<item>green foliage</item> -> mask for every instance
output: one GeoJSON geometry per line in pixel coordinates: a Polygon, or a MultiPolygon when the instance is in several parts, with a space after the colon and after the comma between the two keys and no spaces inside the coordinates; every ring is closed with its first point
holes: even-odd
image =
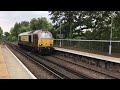
{"type": "Polygon", "coordinates": [[[9,32],[4,32],[5,38],[6,38],[11,34],[9,32]]]}
{"type": "Polygon", "coordinates": [[[17,40],[18,34],[24,32],[33,30],[45,29],[50,31],[51,32],[52,32],[54,38],[57,38],[56,34],[60,34],[60,28],[64,38],[73,39],[71,38],[78,39],[90,39],[99,40],[101,39],[108,40],[110,39],[111,25],[111,16],[114,15],[113,26],[112,31],[113,29],[113,34],[112,39],[115,40],[120,40],[120,25],[119,27],[120,21],[120,11],[49,11],[53,25],[49,22],[48,21],[45,17],[37,18],[32,18],[30,22],[24,21],[23,21],[19,23],[16,22],[13,28],[11,28],[10,32],[11,34],[6,36],[6,39],[11,40],[17,40]],[[12,39],[12,36],[16,36],[14,37],[12,39]],[[60,27],[61,24],[61,29],[60,27]]]}
{"type": "Polygon", "coordinates": [[[17,41],[17,37],[15,36],[10,35],[6,37],[5,40],[13,42],[17,41]]]}
{"type": "Polygon", "coordinates": [[[5,39],[8,41],[12,41],[11,37],[12,39],[12,35],[9,36],[5,39]]]}
{"type": "Polygon", "coordinates": [[[3,31],[1,27],[0,28],[0,41],[1,41],[3,37],[2,33],[3,35],[3,31]]]}
{"type": "Polygon", "coordinates": [[[51,15],[51,19],[54,24],[55,28],[58,31],[55,33],[59,33],[60,30],[57,28],[59,28],[61,23],[62,27],[62,33],[64,33],[65,37],[66,38],[79,38],[77,37],[84,39],[104,39],[108,40],[110,39],[111,25],[111,16],[114,15],[113,26],[113,39],[117,40],[120,39],[119,37],[120,29],[119,25],[120,23],[120,11],[49,11],[50,15],[51,15]],[[85,30],[85,29],[90,30],[90,32],[85,30]]]}
{"type": "Polygon", "coordinates": [[[17,37],[16,36],[12,36],[11,39],[11,41],[17,41],[17,37]]]}
{"type": "Polygon", "coordinates": [[[30,26],[33,31],[35,30],[44,29],[49,30],[49,32],[52,28],[52,24],[48,22],[46,18],[44,17],[42,17],[37,19],[33,18],[30,22],[30,26]]]}
{"type": "Polygon", "coordinates": [[[22,23],[15,23],[14,27],[12,29],[11,27],[10,33],[14,36],[18,37],[18,33],[19,34],[23,32],[30,31],[31,30],[29,22],[25,21],[20,22],[22,23]]]}
{"type": "Polygon", "coordinates": [[[11,28],[10,33],[9,35],[7,32],[5,32],[6,40],[13,41],[17,41],[18,35],[19,34],[23,32],[32,31],[32,30],[35,31],[33,30],[43,29],[50,30],[48,31],[54,32],[54,30],[52,24],[48,22],[46,18],[43,17],[41,18],[36,19],[34,18],[29,22],[25,21],[19,22],[21,23],[16,22],[14,26],[14,27],[11,28]]]}
{"type": "Polygon", "coordinates": [[[3,33],[3,31],[1,27],[0,28],[0,35],[4,34],[3,33]]]}

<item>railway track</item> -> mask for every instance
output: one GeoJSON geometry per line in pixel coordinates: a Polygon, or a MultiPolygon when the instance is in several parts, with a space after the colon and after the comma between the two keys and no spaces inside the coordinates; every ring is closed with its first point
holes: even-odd
{"type": "MultiPolygon", "coordinates": [[[[44,56],[36,55],[39,57],[45,60],[55,64],[58,66],[62,67],[62,68],[67,70],[76,75],[80,77],[77,79],[81,78],[86,79],[94,79],[94,78],[87,75],[83,73],[77,71],[69,67],[65,67],[67,66],[65,65],[60,64],[61,60],[60,62],[54,59],[53,61],[51,58],[51,56],[44,56]],[[56,61],[58,62],[55,62],[56,61]]],[[[73,77],[73,79],[74,79],[74,78],[73,77]]]]}
{"type": "MultiPolygon", "coordinates": [[[[54,72],[50,69],[39,62],[35,60],[35,59],[28,55],[29,52],[22,51],[18,46],[14,44],[14,45],[10,43],[6,43],[7,46],[12,48],[23,55],[24,56],[31,60],[39,65],[52,74],[59,79],[65,79],[59,75],[58,74],[54,72]],[[19,48],[19,49],[18,50],[18,48],[19,48]],[[27,54],[26,55],[26,53],[27,53],[27,54]]],[[[13,51],[13,53],[14,53],[14,52],[13,51]]]]}
{"type": "Polygon", "coordinates": [[[15,50],[16,50],[28,58],[32,60],[40,65],[41,65],[46,68],[48,69],[46,70],[49,70],[52,74],[57,75],[55,76],[61,79],[90,79],[92,78],[88,76],[81,73],[77,74],[79,73],[74,73],[76,72],[71,69],[66,67],[64,67],[61,65],[59,65],[53,62],[47,61],[49,60],[44,59],[32,54],[32,53],[29,52],[29,53],[25,51],[21,50],[21,48],[20,48],[16,45],[14,45],[10,43],[8,45],[8,43],[6,44],[13,48],[13,46],[15,50]]]}
{"type": "MultiPolygon", "coordinates": [[[[56,55],[52,56],[48,56],[47,58],[51,58],[49,57],[57,59],[58,62],[62,61],[60,62],[63,63],[67,63],[71,65],[76,65],[74,67],[76,66],[80,68],[85,68],[85,70],[88,70],[95,73],[99,74],[108,79],[110,78],[111,79],[120,79],[120,77],[117,77],[113,75],[107,74],[105,72],[101,72],[93,68],[91,68],[86,65],[87,66],[80,64],[79,64],[75,62],[65,59],[65,57],[61,57],[56,55]]],[[[94,75],[93,74],[93,78],[95,78],[94,75]]],[[[73,67],[74,66],[72,66],[72,67],[73,67]]],[[[92,75],[91,74],[91,76],[92,76],[92,75]]],[[[97,79],[97,76],[96,78],[97,79]]],[[[100,79],[101,79],[101,78],[100,77],[100,79]]]]}
{"type": "Polygon", "coordinates": [[[64,57],[64,59],[61,57],[53,55],[55,56],[42,56],[31,52],[27,53],[29,52],[26,53],[26,51],[20,50],[20,48],[19,47],[15,45],[15,46],[11,44],[11,48],[12,46],[16,47],[16,50],[23,54],[24,54],[24,56],[31,58],[33,61],[39,64],[47,70],[53,74],[57,76],[56,77],[60,78],[61,79],[118,79],[120,78],[116,77],[103,73],[87,67],[88,66],[84,66],[76,63],[72,61],[66,60],[64,57]],[[85,72],[86,70],[87,72],[87,73],[85,72]],[[89,74],[92,73],[91,75],[89,74]],[[81,69],[82,67],[82,71],[81,69]]]}

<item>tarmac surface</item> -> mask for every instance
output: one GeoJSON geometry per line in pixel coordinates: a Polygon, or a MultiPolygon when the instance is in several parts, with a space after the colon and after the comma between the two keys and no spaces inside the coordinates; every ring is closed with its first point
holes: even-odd
{"type": "Polygon", "coordinates": [[[34,75],[22,64],[22,61],[21,63],[17,57],[15,57],[15,56],[12,52],[11,54],[11,50],[10,52],[9,49],[4,45],[0,45],[0,79],[36,79],[34,75]]]}

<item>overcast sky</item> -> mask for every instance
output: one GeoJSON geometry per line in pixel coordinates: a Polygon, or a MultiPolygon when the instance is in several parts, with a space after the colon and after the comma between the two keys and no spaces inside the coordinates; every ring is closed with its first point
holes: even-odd
{"type": "Polygon", "coordinates": [[[34,18],[47,17],[45,18],[49,19],[47,20],[51,22],[49,18],[50,18],[48,11],[0,11],[0,26],[3,30],[3,32],[10,32],[11,27],[13,27],[16,22],[26,21],[30,21],[33,17],[34,18]]]}

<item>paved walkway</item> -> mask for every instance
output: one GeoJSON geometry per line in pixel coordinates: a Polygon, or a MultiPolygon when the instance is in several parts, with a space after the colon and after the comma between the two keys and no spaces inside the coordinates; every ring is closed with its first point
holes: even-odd
{"type": "Polygon", "coordinates": [[[34,78],[35,80],[34,74],[33,77],[29,71],[24,68],[25,66],[23,68],[23,65],[21,65],[20,61],[17,60],[14,56],[5,46],[1,45],[0,46],[0,79],[33,79],[34,78]]]}
{"type": "Polygon", "coordinates": [[[6,64],[3,57],[3,53],[1,49],[1,45],[0,48],[0,79],[9,79],[10,78],[6,64]]]}

